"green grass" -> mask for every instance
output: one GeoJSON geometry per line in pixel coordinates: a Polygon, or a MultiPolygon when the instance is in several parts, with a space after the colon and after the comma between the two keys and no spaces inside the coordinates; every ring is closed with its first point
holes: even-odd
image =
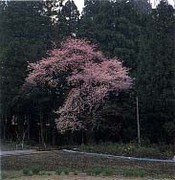
{"type": "Polygon", "coordinates": [[[155,145],[145,146],[138,146],[138,145],[133,143],[125,144],[119,143],[121,144],[113,143],[103,143],[105,144],[93,145],[85,145],[77,147],[78,150],[88,152],[92,152],[109,154],[118,155],[131,156],[138,157],[157,158],[168,159],[173,157],[173,147],[162,146],[160,147],[155,145]]]}
{"type": "Polygon", "coordinates": [[[94,176],[100,175],[102,172],[102,168],[97,167],[95,168],[88,169],[85,171],[87,175],[94,176]]]}
{"type": "Polygon", "coordinates": [[[115,174],[114,170],[113,169],[108,167],[109,168],[105,168],[102,173],[103,176],[111,176],[115,174]]]}
{"type": "Polygon", "coordinates": [[[114,175],[114,170],[112,168],[106,167],[93,167],[95,168],[90,168],[86,170],[85,171],[86,174],[92,176],[97,176],[101,175],[106,176],[110,176],[114,175]]]}
{"type": "MultiPolygon", "coordinates": [[[[12,156],[2,157],[2,176],[10,177],[15,176],[15,171],[10,175],[9,171],[13,171],[15,170],[20,172],[21,176],[30,176],[36,174],[40,176],[47,175],[46,172],[52,172],[58,175],[63,175],[71,173],[72,174],[78,174],[82,172],[91,175],[96,176],[100,175],[107,176],[115,175],[124,176],[131,174],[131,176],[143,176],[141,175],[136,175],[142,173],[146,177],[160,177],[161,180],[163,175],[163,177],[171,177],[175,178],[174,164],[170,163],[164,164],[166,163],[151,163],[140,161],[127,160],[123,160],[115,158],[109,158],[97,156],[92,156],[80,154],[70,153],[66,153],[62,151],[51,151],[47,152],[43,152],[37,153],[31,155],[19,156],[12,156]],[[142,172],[140,169],[144,169],[145,172],[142,172]],[[131,169],[133,171],[129,172],[131,171],[127,169],[131,169]],[[139,172],[136,170],[134,169],[139,169],[139,172]]],[[[109,152],[104,152],[107,153],[109,152]]]]}
{"type": "Polygon", "coordinates": [[[18,179],[21,175],[22,177],[22,172],[20,171],[2,171],[1,174],[0,178],[3,180],[8,179],[12,179],[13,178],[18,179]]]}
{"type": "Polygon", "coordinates": [[[31,167],[33,168],[24,168],[22,171],[23,175],[26,176],[39,175],[43,175],[39,173],[41,172],[39,167],[35,166],[31,167]]]}
{"type": "Polygon", "coordinates": [[[70,173],[70,172],[74,174],[72,175],[77,175],[81,172],[83,172],[88,175],[93,176],[97,176],[101,175],[106,176],[110,176],[114,175],[114,170],[112,168],[108,167],[95,167],[86,169],[82,171],[80,169],[79,171],[72,168],[59,167],[55,172],[56,175],[69,175],[70,173]]]}
{"type": "Polygon", "coordinates": [[[31,170],[27,168],[26,168],[22,170],[24,176],[32,176],[33,174],[31,170]]]}
{"type": "Polygon", "coordinates": [[[65,174],[65,175],[69,175],[70,172],[72,172],[74,171],[69,168],[61,167],[59,167],[56,171],[55,173],[58,175],[65,174]]]}
{"type": "Polygon", "coordinates": [[[122,175],[126,177],[144,177],[146,173],[143,169],[125,169],[127,170],[123,170],[122,175]]]}
{"type": "Polygon", "coordinates": [[[34,168],[33,166],[31,170],[33,174],[34,175],[38,175],[40,172],[40,168],[36,166],[34,166],[34,168]]]}

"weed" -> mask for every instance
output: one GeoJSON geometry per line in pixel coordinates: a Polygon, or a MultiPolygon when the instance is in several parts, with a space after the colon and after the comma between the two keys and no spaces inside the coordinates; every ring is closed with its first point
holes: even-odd
{"type": "Polygon", "coordinates": [[[103,171],[103,169],[99,167],[97,167],[90,169],[86,170],[86,174],[88,175],[95,176],[100,175],[103,171]]]}
{"type": "Polygon", "coordinates": [[[130,177],[144,177],[145,175],[145,171],[142,169],[126,169],[128,170],[123,170],[123,176],[130,177]]]}
{"type": "Polygon", "coordinates": [[[33,175],[37,175],[41,172],[40,171],[39,167],[35,166],[36,167],[32,167],[31,172],[32,170],[33,175]]]}
{"type": "Polygon", "coordinates": [[[22,170],[24,176],[32,176],[33,174],[31,170],[27,168],[26,168],[22,170]]]}
{"type": "Polygon", "coordinates": [[[114,174],[114,170],[112,168],[106,167],[108,168],[104,167],[94,167],[96,168],[92,168],[88,169],[85,171],[87,175],[96,176],[100,175],[100,174],[104,176],[112,176],[114,174]]]}
{"type": "Polygon", "coordinates": [[[161,147],[153,145],[141,146],[136,145],[138,144],[130,143],[126,144],[120,143],[121,144],[113,143],[104,143],[106,144],[92,145],[86,145],[78,147],[79,150],[82,151],[90,152],[103,153],[117,155],[131,156],[140,157],[159,158],[166,158],[173,157],[173,150],[169,147],[161,147]]]}
{"type": "Polygon", "coordinates": [[[63,170],[59,168],[59,169],[56,170],[56,174],[59,175],[61,175],[62,171],[63,170]]]}
{"type": "Polygon", "coordinates": [[[69,175],[70,169],[66,168],[61,167],[63,168],[58,168],[56,171],[57,176],[58,175],[62,175],[60,174],[63,173],[66,175],[69,175]]]}
{"type": "Polygon", "coordinates": [[[69,169],[64,169],[63,171],[65,175],[69,175],[69,169]]]}
{"type": "Polygon", "coordinates": [[[114,174],[114,170],[111,168],[104,168],[102,174],[104,176],[112,176],[114,174]]]}

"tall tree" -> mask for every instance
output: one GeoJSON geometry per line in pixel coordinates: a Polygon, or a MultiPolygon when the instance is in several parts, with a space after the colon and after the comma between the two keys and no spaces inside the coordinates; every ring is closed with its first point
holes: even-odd
{"type": "Polygon", "coordinates": [[[130,1],[125,0],[119,1],[111,1],[107,0],[103,1],[93,0],[86,0],[85,3],[85,7],[83,11],[83,14],[80,21],[80,26],[78,35],[81,37],[85,37],[94,42],[99,44],[100,48],[109,56],[113,57],[115,56],[120,58],[124,60],[124,64],[129,67],[130,67],[133,72],[136,70],[136,66],[137,62],[136,61],[139,49],[139,39],[141,32],[141,28],[144,23],[142,21],[145,15],[145,14],[149,12],[147,9],[150,5],[144,1],[140,2],[139,6],[137,1],[130,0],[130,1]],[[145,11],[140,10],[145,7],[146,6],[145,11]],[[144,6],[141,8],[140,6],[144,6]]]}
{"type": "Polygon", "coordinates": [[[57,113],[58,117],[56,121],[58,129],[64,132],[66,130],[72,130],[72,131],[84,129],[85,130],[90,127],[91,128],[95,126],[95,122],[89,120],[87,117],[83,118],[85,112],[88,114],[95,112],[98,106],[100,106],[108,95],[109,93],[121,91],[130,88],[132,81],[128,74],[127,69],[116,59],[109,59],[105,58],[101,52],[96,50],[95,46],[88,44],[86,41],[77,39],[69,39],[64,43],[63,43],[61,48],[53,50],[48,58],[45,58],[38,62],[30,64],[30,72],[26,80],[26,83],[24,87],[29,88],[32,86],[36,87],[39,86],[49,88],[56,88],[58,96],[62,97],[63,96],[65,97],[63,102],[57,113]]]}
{"type": "Polygon", "coordinates": [[[62,4],[60,8],[57,13],[56,17],[55,32],[55,37],[58,41],[57,44],[58,44],[65,38],[69,36],[76,36],[78,27],[79,19],[79,17],[80,15],[76,5],[75,4],[73,0],[69,0],[64,3],[66,4],[62,4]]]}
{"type": "Polygon", "coordinates": [[[142,47],[140,52],[138,74],[136,80],[138,80],[137,84],[141,106],[141,113],[143,132],[146,136],[152,140],[157,142],[161,140],[165,140],[166,135],[165,132],[164,125],[169,122],[174,122],[175,117],[174,110],[175,105],[174,102],[175,94],[174,90],[175,76],[175,72],[174,70],[175,64],[174,60],[175,56],[175,51],[174,26],[175,22],[174,15],[174,10],[172,6],[168,4],[164,1],[161,1],[157,7],[150,15],[150,20],[148,24],[145,32],[142,39],[142,47]]]}
{"type": "Polygon", "coordinates": [[[50,18],[45,15],[44,2],[29,2],[7,1],[4,3],[1,2],[0,23],[0,59],[1,67],[0,71],[1,79],[1,113],[3,121],[9,121],[9,125],[15,110],[18,111],[13,103],[19,92],[20,87],[23,83],[26,75],[27,61],[36,61],[41,57],[45,55],[47,49],[51,47],[50,18]]]}
{"type": "MultiPolygon", "coordinates": [[[[83,11],[83,14],[80,20],[80,27],[78,32],[78,36],[85,37],[95,43],[99,45],[100,49],[109,57],[113,57],[115,56],[123,60],[124,65],[130,68],[130,75],[135,78],[137,70],[137,58],[139,53],[140,43],[140,36],[144,30],[145,26],[145,22],[147,21],[147,17],[150,12],[151,8],[150,4],[145,0],[140,1],[134,0],[129,0],[111,1],[107,0],[103,1],[95,0],[85,0],[85,7],[83,11]]],[[[127,113],[124,118],[122,112],[120,115],[120,119],[125,119],[124,121],[121,121],[121,125],[122,129],[125,129],[128,135],[127,140],[135,139],[134,127],[136,133],[135,114],[135,92],[131,91],[119,98],[121,102],[117,102],[110,101],[108,102],[107,111],[113,113],[112,109],[116,106],[116,111],[118,108],[118,104],[121,104],[120,108],[124,108],[118,112],[124,111],[127,113]],[[110,102],[111,102],[111,107],[109,106],[110,102]]],[[[118,119],[119,115],[114,113],[113,118],[118,119]]],[[[104,122],[104,118],[102,116],[102,122],[104,122]]],[[[125,139],[123,135],[123,140],[125,139]]],[[[103,113],[100,114],[103,116],[103,113]]]]}

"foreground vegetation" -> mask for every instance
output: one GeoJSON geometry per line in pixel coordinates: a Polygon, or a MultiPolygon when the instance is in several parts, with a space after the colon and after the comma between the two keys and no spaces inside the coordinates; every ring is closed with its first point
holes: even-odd
{"type": "Polygon", "coordinates": [[[167,163],[145,162],[130,160],[125,160],[94,156],[86,155],[79,153],[73,154],[75,153],[67,153],[60,150],[54,150],[50,151],[39,151],[36,153],[30,155],[20,156],[14,156],[2,157],[2,174],[3,178],[20,177],[32,177],[39,176],[43,177],[51,175],[62,177],[64,175],[66,178],[68,175],[79,176],[83,173],[86,176],[97,176],[114,177],[112,176],[119,177],[132,177],[135,179],[136,177],[143,178],[143,177],[148,178],[156,178],[160,179],[167,178],[171,178],[171,179],[175,178],[175,167],[174,163],[167,163]]]}
{"type": "MultiPolygon", "coordinates": [[[[157,143],[174,144],[175,140],[175,113],[174,109],[175,105],[174,81],[175,77],[174,25],[175,19],[174,13],[175,9],[164,0],[161,1],[157,7],[153,9],[148,0],[106,0],[102,1],[92,0],[85,1],[84,9],[81,17],[74,1],[59,0],[57,1],[17,1],[0,1],[0,71],[1,83],[0,90],[1,94],[0,99],[0,114],[1,118],[0,129],[3,140],[14,140],[22,143],[25,140],[32,141],[36,143],[59,145],[71,143],[82,143],[83,138],[89,142],[109,141],[116,142],[122,141],[127,142],[137,138],[136,103],[137,98],[140,119],[141,137],[148,140],[152,143],[157,143]],[[70,97],[72,88],[84,87],[85,82],[93,82],[93,90],[97,89],[102,85],[103,89],[96,91],[103,93],[97,97],[93,91],[90,93],[90,97],[96,97],[98,104],[87,113],[80,113],[77,120],[83,122],[88,122],[80,126],[84,132],[81,131],[72,133],[67,131],[63,136],[57,131],[55,121],[59,116],[55,113],[63,106],[66,99],[70,97]],[[71,36],[81,39],[86,39],[88,44],[96,44],[99,51],[109,58],[117,57],[113,64],[106,66],[110,62],[106,58],[104,63],[97,68],[96,64],[101,64],[102,56],[95,50],[93,58],[96,62],[94,68],[89,68],[91,72],[83,70],[85,66],[71,69],[72,65],[65,69],[63,64],[63,73],[59,66],[60,58],[66,59],[65,66],[70,63],[75,65],[74,60],[86,60],[92,55],[88,48],[83,48],[83,53],[79,56],[80,51],[83,46],[79,46],[79,50],[71,56],[62,51],[62,56],[56,55],[53,61],[49,61],[48,57],[54,48],[59,48],[63,41],[71,36]],[[104,74],[109,67],[113,69],[115,65],[119,59],[123,62],[123,66],[127,68],[130,77],[134,80],[132,90],[107,93],[108,97],[102,104],[100,100],[107,88],[116,86],[118,83],[108,83],[113,81],[105,80],[107,76],[104,74]],[[95,73],[93,81],[89,81],[83,76],[73,76],[78,78],[75,84],[69,76],[79,73],[83,71],[89,75],[95,73]],[[26,84],[27,77],[35,77],[39,81],[35,86],[27,83],[29,89],[24,88],[26,84]],[[32,72],[32,67],[28,68],[28,63],[35,69],[40,68],[31,76],[28,75],[32,72]],[[43,74],[44,79],[49,81],[44,83],[42,76],[37,76],[43,74]],[[87,131],[83,129],[87,124],[87,131]],[[82,54],[88,55],[85,59],[82,54]],[[38,63],[42,59],[43,64],[38,63]],[[54,65],[49,62],[56,63],[54,65]]],[[[87,94],[81,91],[80,95],[84,95],[81,101],[90,102],[95,102],[88,98],[87,94]]],[[[113,70],[105,74],[112,75],[117,71],[113,70]]],[[[78,100],[75,104],[81,104],[78,100]]],[[[70,103],[70,109],[74,107],[70,103]]],[[[84,105],[88,112],[87,105],[84,105]]]]}
{"type": "MultiPolygon", "coordinates": [[[[139,168],[125,169],[119,171],[113,168],[108,167],[104,168],[100,167],[91,168],[82,170],[82,171],[74,169],[61,167],[54,171],[44,171],[39,169],[41,168],[37,167],[33,167],[35,168],[29,168],[23,169],[19,171],[3,171],[2,174],[2,179],[29,179],[38,179],[36,180],[43,179],[70,179],[74,179],[72,178],[81,179],[83,176],[84,180],[85,178],[90,179],[97,179],[95,178],[102,179],[111,179],[113,178],[118,179],[122,179],[135,178],[133,179],[142,178],[151,178],[151,176],[148,176],[145,170],[139,168]]],[[[162,175],[158,177],[162,179],[165,178],[175,178],[172,176],[166,175],[162,175]]]]}
{"type": "MultiPolygon", "coordinates": [[[[97,153],[107,154],[119,156],[129,156],[134,157],[149,158],[168,159],[172,159],[174,156],[174,146],[172,145],[164,145],[148,144],[144,143],[141,145],[136,144],[138,143],[117,143],[105,142],[107,143],[91,144],[85,144],[76,146],[76,145],[55,146],[46,145],[47,148],[45,150],[63,149],[69,149],[79,151],[97,153]]],[[[1,150],[17,150],[15,149],[21,150],[21,146],[19,144],[17,147],[15,142],[6,141],[2,141],[4,142],[1,142],[1,150]]],[[[29,142],[25,142],[24,146],[22,147],[25,149],[29,149],[44,150],[40,145],[36,144],[34,145],[29,142]]]]}
{"type": "Polygon", "coordinates": [[[130,156],[137,157],[153,158],[168,159],[172,159],[174,155],[174,150],[173,152],[174,147],[172,146],[168,146],[164,145],[160,146],[154,145],[147,145],[139,146],[138,144],[132,143],[127,144],[119,143],[102,143],[104,144],[94,145],[87,145],[79,146],[74,150],[89,152],[102,153],[114,155],[130,156]]]}
{"type": "Polygon", "coordinates": [[[41,179],[47,176],[50,177],[54,176],[58,178],[62,177],[62,176],[66,177],[67,176],[75,176],[79,177],[83,175],[83,176],[90,177],[106,177],[104,178],[113,177],[123,177],[121,178],[128,177],[145,177],[145,171],[141,169],[130,169],[122,170],[121,172],[117,172],[114,168],[107,167],[105,168],[99,167],[86,169],[82,171],[74,169],[61,167],[54,171],[41,171],[39,167],[36,167],[32,168],[28,168],[18,171],[3,171],[2,174],[2,179],[6,179],[11,178],[9,179],[18,178],[18,179],[28,177],[41,179]]]}

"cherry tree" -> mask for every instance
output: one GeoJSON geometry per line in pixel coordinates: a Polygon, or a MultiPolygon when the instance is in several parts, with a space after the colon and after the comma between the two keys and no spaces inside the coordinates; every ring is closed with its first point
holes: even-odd
{"type": "Polygon", "coordinates": [[[110,92],[116,92],[116,94],[120,91],[125,90],[131,87],[132,83],[132,79],[128,75],[128,69],[122,66],[122,62],[116,58],[110,59],[105,57],[102,52],[98,51],[96,46],[91,44],[85,40],[79,39],[69,38],[64,42],[62,43],[60,48],[52,50],[47,58],[44,58],[39,61],[35,63],[30,63],[28,66],[29,73],[26,79],[24,87],[33,86],[42,86],[50,88],[55,88],[59,91],[64,88],[65,94],[65,100],[60,108],[58,109],[56,122],[58,130],[62,132],[69,130],[76,131],[74,130],[86,129],[89,120],[80,117],[84,114],[89,114],[94,111],[96,107],[102,104],[108,96],[110,92]]]}

